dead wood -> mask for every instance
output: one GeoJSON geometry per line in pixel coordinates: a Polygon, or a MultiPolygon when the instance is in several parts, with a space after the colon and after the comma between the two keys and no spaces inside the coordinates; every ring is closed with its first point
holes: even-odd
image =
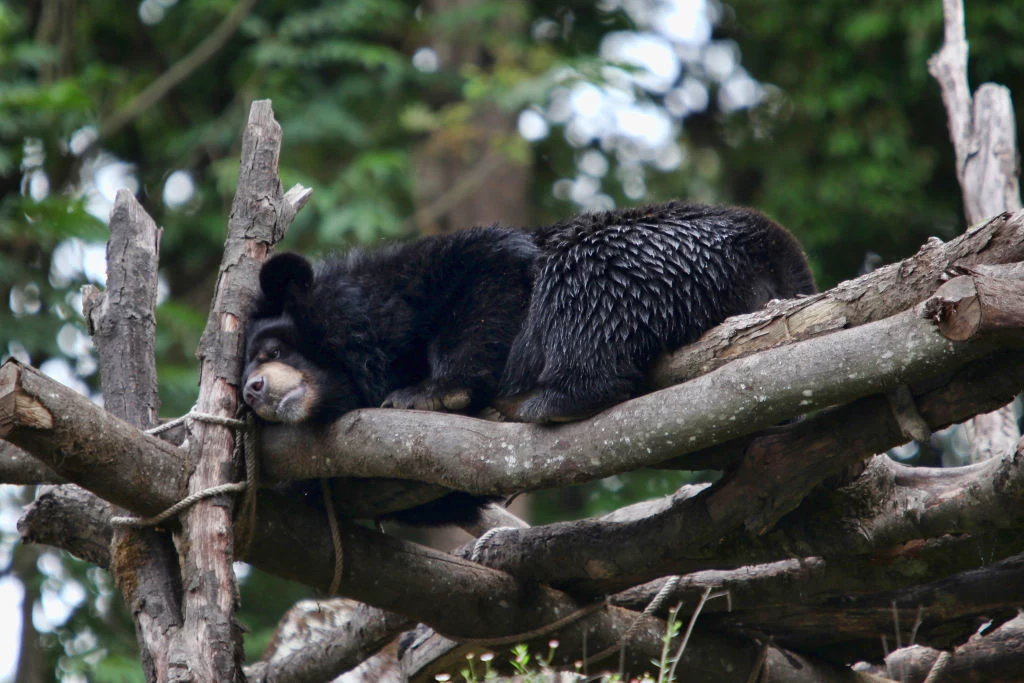
{"type": "MultiPolygon", "coordinates": [[[[1004,211],[1018,211],[1021,207],[1019,180],[1019,155],[1017,147],[1015,118],[1010,92],[1006,87],[990,83],[983,84],[972,98],[968,82],[968,49],[962,0],[943,0],[944,40],[942,47],[928,62],[929,71],[939,84],[947,116],[951,140],[955,155],[955,170],[961,189],[965,214],[969,224],[1004,211]]],[[[1020,433],[1012,408],[1005,407],[989,414],[978,416],[965,425],[970,445],[970,461],[975,462],[1011,451],[1020,433]]]]}
{"type": "MultiPolygon", "coordinates": [[[[199,344],[200,382],[197,411],[223,418],[236,418],[241,407],[238,391],[244,346],[244,328],[256,291],[257,274],[270,249],[283,237],[297,210],[285,197],[277,173],[282,131],[273,116],[269,100],[253,102],[243,140],[237,188],[230,215],[223,256],[207,324],[199,344]]],[[[199,501],[179,516],[186,545],[181,557],[183,584],[189,587],[183,595],[184,626],[171,643],[172,668],[203,680],[242,681],[241,631],[233,616],[239,599],[232,564],[234,560],[232,498],[226,495],[199,501]]],[[[193,424],[189,450],[188,490],[190,494],[239,479],[238,465],[233,458],[234,433],[229,427],[198,420],[193,424]]]]}
{"type": "MultiPolygon", "coordinates": [[[[98,352],[102,391],[106,411],[142,429],[150,429],[158,423],[159,401],[154,350],[156,325],[155,310],[157,294],[160,231],[129,190],[118,191],[109,224],[110,234],[107,245],[107,278],[105,292],[89,285],[83,288],[83,311],[98,352]]],[[[169,650],[171,639],[181,626],[181,587],[177,552],[169,535],[150,529],[119,528],[114,529],[111,550],[111,571],[133,617],[143,670],[148,681],[170,680],[169,650]]],[[[114,510],[115,515],[125,514],[123,510],[114,510]]]]}

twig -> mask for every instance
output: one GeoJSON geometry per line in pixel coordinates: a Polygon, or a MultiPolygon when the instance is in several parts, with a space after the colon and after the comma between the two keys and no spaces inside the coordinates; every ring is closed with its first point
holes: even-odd
{"type": "Polygon", "coordinates": [[[132,99],[129,103],[114,113],[100,124],[98,137],[102,139],[113,135],[163,98],[168,92],[181,83],[225,45],[238,28],[255,4],[256,0],[241,0],[216,28],[189,53],[157,78],[132,99]]]}

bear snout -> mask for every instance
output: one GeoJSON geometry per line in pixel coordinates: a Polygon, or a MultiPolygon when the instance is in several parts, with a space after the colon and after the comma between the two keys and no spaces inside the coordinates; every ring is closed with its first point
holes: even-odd
{"type": "Polygon", "coordinates": [[[264,402],[266,398],[266,391],[267,383],[263,375],[257,375],[249,378],[245,385],[243,392],[243,397],[245,402],[254,409],[259,408],[264,402]]]}

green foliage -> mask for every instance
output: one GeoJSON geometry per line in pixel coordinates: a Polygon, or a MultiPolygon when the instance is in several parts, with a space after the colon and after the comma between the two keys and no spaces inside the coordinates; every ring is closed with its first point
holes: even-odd
{"type": "MultiPolygon", "coordinates": [[[[823,287],[856,274],[868,251],[878,252],[886,262],[908,256],[932,234],[946,239],[963,230],[963,217],[944,111],[937,86],[927,72],[927,59],[942,43],[941,3],[925,0],[895,4],[881,0],[854,5],[832,1],[809,4],[789,2],[775,3],[734,0],[735,19],[723,29],[742,45],[744,64],[757,79],[780,88],[761,110],[728,123],[729,130],[744,129],[733,144],[721,146],[726,174],[723,178],[724,195],[760,207],[798,233],[815,260],[823,287]]],[[[1007,22],[1010,4],[967,3],[967,31],[971,46],[972,88],[989,78],[1009,86],[1014,93],[1024,92],[1024,31],[1019,22],[1007,22]]]]}
{"type": "Polygon", "coordinates": [[[636,501],[653,499],[671,494],[686,484],[714,481],[717,473],[661,470],[640,470],[611,476],[595,483],[538,492],[531,494],[531,512],[536,523],[541,524],[562,520],[569,516],[582,518],[602,515],[636,501]]]}

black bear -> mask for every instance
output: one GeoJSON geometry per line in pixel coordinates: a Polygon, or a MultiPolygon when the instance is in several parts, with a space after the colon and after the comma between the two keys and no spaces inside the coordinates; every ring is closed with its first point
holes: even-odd
{"type": "Polygon", "coordinates": [[[351,409],[376,406],[471,412],[492,403],[512,419],[542,423],[580,419],[639,393],[652,359],[692,341],[731,315],[753,311],[772,298],[789,298],[815,291],[812,276],[798,242],[783,228],[755,210],[674,203],[583,215],[532,232],[502,227],[478,228],[328,260],[315,268],[303,257],[287,253],[268,260],[260,274],[261,293],[248,327],[243,397],[259,417],[274,422],[332,421],[351,409]]]}
{"type": "Polygon", "coordinates": [[[672,203],[603,213],[585,214],[536,231],[532,236],[540,252],[527,318],[517,336],[504,369],[499,405],[507,415],[518,420],[540,422],[580,419],[637,394],[652,360],[662,353],[683,346],[732,315],[756,310],[773,298],[784,299],[815,292],[813,277],[798,242],[789,232],[757,211],[741,208],[672,203]]]}
{"type": "Polygon", "coordinates": [[[526,314],[538,249],[529,233],[492,227],[474,229],[372,251],[354,251],[341,258],[324,261],[316,270],[303,256],[280,254],[265,263],[260,274],[261,291],[247,329],[243,398],[259,417],[274,422],[331,421],[352,409],[377,406],[470,412],[486,405],[496,393],[509,350],[526,314]]]}

